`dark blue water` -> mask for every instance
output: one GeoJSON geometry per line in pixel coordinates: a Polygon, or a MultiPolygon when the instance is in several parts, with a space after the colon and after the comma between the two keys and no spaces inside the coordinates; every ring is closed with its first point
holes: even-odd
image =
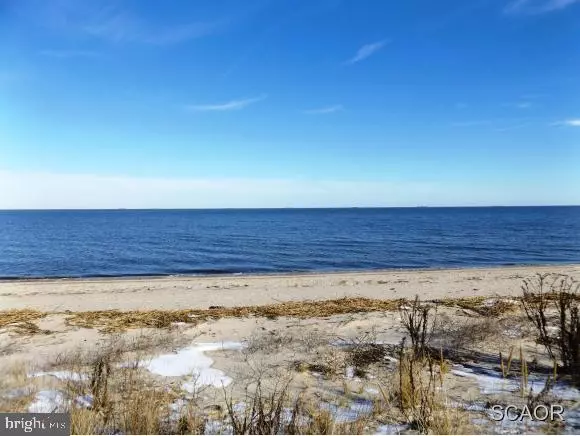
{"type": "Polygon", "coordinates": [[[508,208],[323,209],[253,210],[33,211],[0,211],[0,277],[9,278],[243,273],[351,270],[366,270],[388,268],[425,268],[567,263],[580,262],[580,207],[515,207],[508,208]]]}

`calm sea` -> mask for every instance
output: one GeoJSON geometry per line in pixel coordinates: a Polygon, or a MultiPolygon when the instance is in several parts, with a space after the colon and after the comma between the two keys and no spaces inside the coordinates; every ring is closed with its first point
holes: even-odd
{"type": "Polygon", "coordinates": [[[0,278],[43,277],[72,277],[192,274],[261,273],[409,268],[426,268],[567,263],[580,262],[580,207],[497,207],[493,208],[435,208],[236,210],[43,211],[0,211],[0,278]]]}

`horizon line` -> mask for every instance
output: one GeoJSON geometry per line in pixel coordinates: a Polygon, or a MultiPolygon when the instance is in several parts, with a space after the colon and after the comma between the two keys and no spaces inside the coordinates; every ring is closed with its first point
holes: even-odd
{"type": "Polygon", "coordinates": [[[22,208],[6,209],[0,208],[0,212],[18,212],[67,211],[194,211],[257,210],[326,210],[349,209],[430,209],[477,208],[531,208],[574,207],[580,207],[580,204],[563,204],[535,205],[532,204],[528,205],[468,205],[462,206],[458,205],[436,206],[425,205],[409,206],[315,206],[285,207],[226,207],[204,208],[169,208],[165,207],[161,208],[22,208]]]}

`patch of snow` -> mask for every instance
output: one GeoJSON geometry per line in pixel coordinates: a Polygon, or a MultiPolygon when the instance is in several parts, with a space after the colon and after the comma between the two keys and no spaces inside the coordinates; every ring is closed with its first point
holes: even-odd
{"type": "MultiPolygon", "coordinates": [[[[64,393],[58,390],[40,390],[35,396],[33,402],[29,405],[28,410],[29,413],[50,413],[63,412],[71,403],[71,401],[67,399],[64,393]]],[[[75,398],[74,403],[78,408],[91,408],[93,405],[93,399],[92,395],[82,395],[75,398]]]]}
{"type": "Polygon", "coordinates": [[[372,395],[377,395],[379,394],[379,390],[375,388],[369,388],[369,387],[364,389],[365,391],[366,392],[372,395]]]}
{"type": "Polygon", "coordinates": [[[351,366],[347,366],[345,372],[345,377],[350,379],[354,378],[355,368],[351,366]]]}
{"type": "Polygon", "coordinates": [[[329,403],[324,402],[320,404],[321,408],[329,411],[337,423],[342,423],[353,422],[365,415],[370,414],[373,410],[373,402],[365,399],[356,399],[347,407],[342,407],[329,403]]]}
{"type": "Polygon", "coordinates": [[[233,435],[233,429],[232,425],[221,421],[215,420],[207,420],[205,424],[204,435],[233,435]]]}
{"type": "Polygon", "coordinates": [[[85,374],[80,374],[75,372],[69,371],[49,371],[47,372],[37,372],[29,374],[28,373],[28,377],[36,377],[51,376],[63,381],[78,381],[87,380],[88,376],[85,374]]]}
{"type": "Polygon", "coordinates": [[[75,404],[80,408],[91,408],[93,405],[93,397],[94,396],[86,394],[88,395],[84,395],[78,396],[75,400],[75,404]]]}
{"type": "Polygon", "coordinates": [[[63,411],[65,404],[65,400],[63,395],[60,391],[54,390],[42,390],[37,393],[33,402],[29,405],[28,410],[29,413],[52,413],[59,412],[63,411]]]}
{"type": "MultiPolygon", "coordinates": [[[[517,420],[513,421],[509,419],[508,414],[506,414],[501,421],[492,421],[491,433],[500,434],[527,434],[525,433],[537,434],[541,433],[539,430],[545,423],[541,421],[529,420],[522,420],[524,421],[517,420]]],[[[493,412],[489,411],[488,415],[491,416],[493,412]]]]}
{"type": "Polygon", "coordinates": [[[486,403],[482,402],[463,403],[459,402],[452,402],[448,405],[452,408],[461,409],[468,411],[479,412],[486,412],[487,410],[486,403]]]}
{"type": "Polygon", "coordinates": [[[247,407],[246,403],[244,402],[238,402],[232,406],[233,411],[236,413],[241,413],[245,411],[247,407]]]}
{"type": "MultiPolygon", "coordinates": [[[[467,377],[475,379],[478,383],[482,393],[488,395],[499,394],[507,392],[516,392],[521,389],[520,380],[516,378],[503,378],[499,372],[483,369],[481,373],[475,373],[472,369],[463,367],[462,365],[454,365],[454,369],[450,373],[460,377],[467,377]]],[[[552,388],[550,392],[554,396],[562,400],[566,400],[575,401],[580,400],[580,391],[576,388],[561,382],[557,382],[552,388]]],[[[536,376],[529,376],[527,390],[532,389],[534,393],[538,393],[544,389],[546,381],[547,380],[536,376]]]]}
{"type": "Polygon", "coordinates": [[[522,333],[521,328],[517,327],[511,327],[513,328],[503,330],[503,335],[504,335],[510,338],[520,338],[522,337],[522,333]]]}
{"type": "Polygon", "coordinates": [[[402,424],[384,424],[379,426],[376,430],[374,434],[377,435],[397,435],[404,431],[408,429],[408,425],[402,424]]]}
{"type": "Polygon", "coordinates": [[[8,399],[17,399],[23,397],[24,397],[30,394],[30,389],[28,388],[14,388],[12,389],[11,389],[0,392],[0,397],[8,399]]]}
{"type": "Polygon", "coordinates": [[[576,430],[580,429],[580,409],[578,406],[577,408],[571,409],[566,409],[564,412],[564,418],[567,425],[576,430]]]}
{"type": "Polygon", "coordinates": [[[229,385],[233,380],[226,376],[223,371],[211,367],[215,361],[203,353],[208,352],[222,350],[239,350],[243,348],[242,344],[238,342],[225,342],[223,343],[200,343],[180,350],[176,353],[160,355],[154,358],[143,366],[149,371],[154,374],[167,377],[178,377],[192,375],[191,381],[183,384],[183,389],[189,392],[194,392],[199,386],[211,386],[220,387],[229,385]]]}

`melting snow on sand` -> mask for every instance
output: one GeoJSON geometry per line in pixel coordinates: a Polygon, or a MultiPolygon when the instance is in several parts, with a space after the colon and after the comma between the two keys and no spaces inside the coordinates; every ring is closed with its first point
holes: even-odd
{"type": "Polygon", "coordinates": [[[34,377],[51,376],[56,378],[60,380],[78,381],[87,380],[88,376],[84,374],[81,374],[69,371],[51,371],[49,372],[37,372],[29,374],[28,373],[28,377],[34,377]]]}
{"type": "MultiPolygon", "coordinates": [[[[473,369],[465,367],[462,365],[454,365],[452,372],[456,376],[472,378],[478,382],[482,393],[488,395],[499,394],[503,392],[517,392],[520,388],[520,380],[511,378],[504,379],[498,372],[481,368],[476,374],[473,369]]],[[[551,390],[552,395],[562,400],[580,400],[580,391],[577,389],[564,383],[557,383],[551,390]]],[[[539,377],[530,376],[528,382],[528,389],[532,389],[534,393],[539,393],[545,386],[546,380],[539,377]]]]}
{"type": "Polygon", "coordinates": [[[65,401],[63,394],[59,391],[55,390],[42,390],[37,393],[33,402],[29,405],[28,412],[31,413],[52,413],[62,411],[65,401]]]}
{"type": "Polygon", "coordinates": [[[203,353],[207,352],[225,350],[239,350],[243,348],[242,344],[238,342],[225,342],[223,343],[200,343],[180,350],[176,353],[161,355],[152,359],[149,363],[144,365],[147,370],[154,374],[169,377],[178,377],[192,375],[192,381],[184,383],[182,386],[185,391],[192,392],[201,386],[209,386],[220,387],[229,385],[232,381],[231,377],[227,377],[223,371],[211,367],[214,361],[203,353]]]}

